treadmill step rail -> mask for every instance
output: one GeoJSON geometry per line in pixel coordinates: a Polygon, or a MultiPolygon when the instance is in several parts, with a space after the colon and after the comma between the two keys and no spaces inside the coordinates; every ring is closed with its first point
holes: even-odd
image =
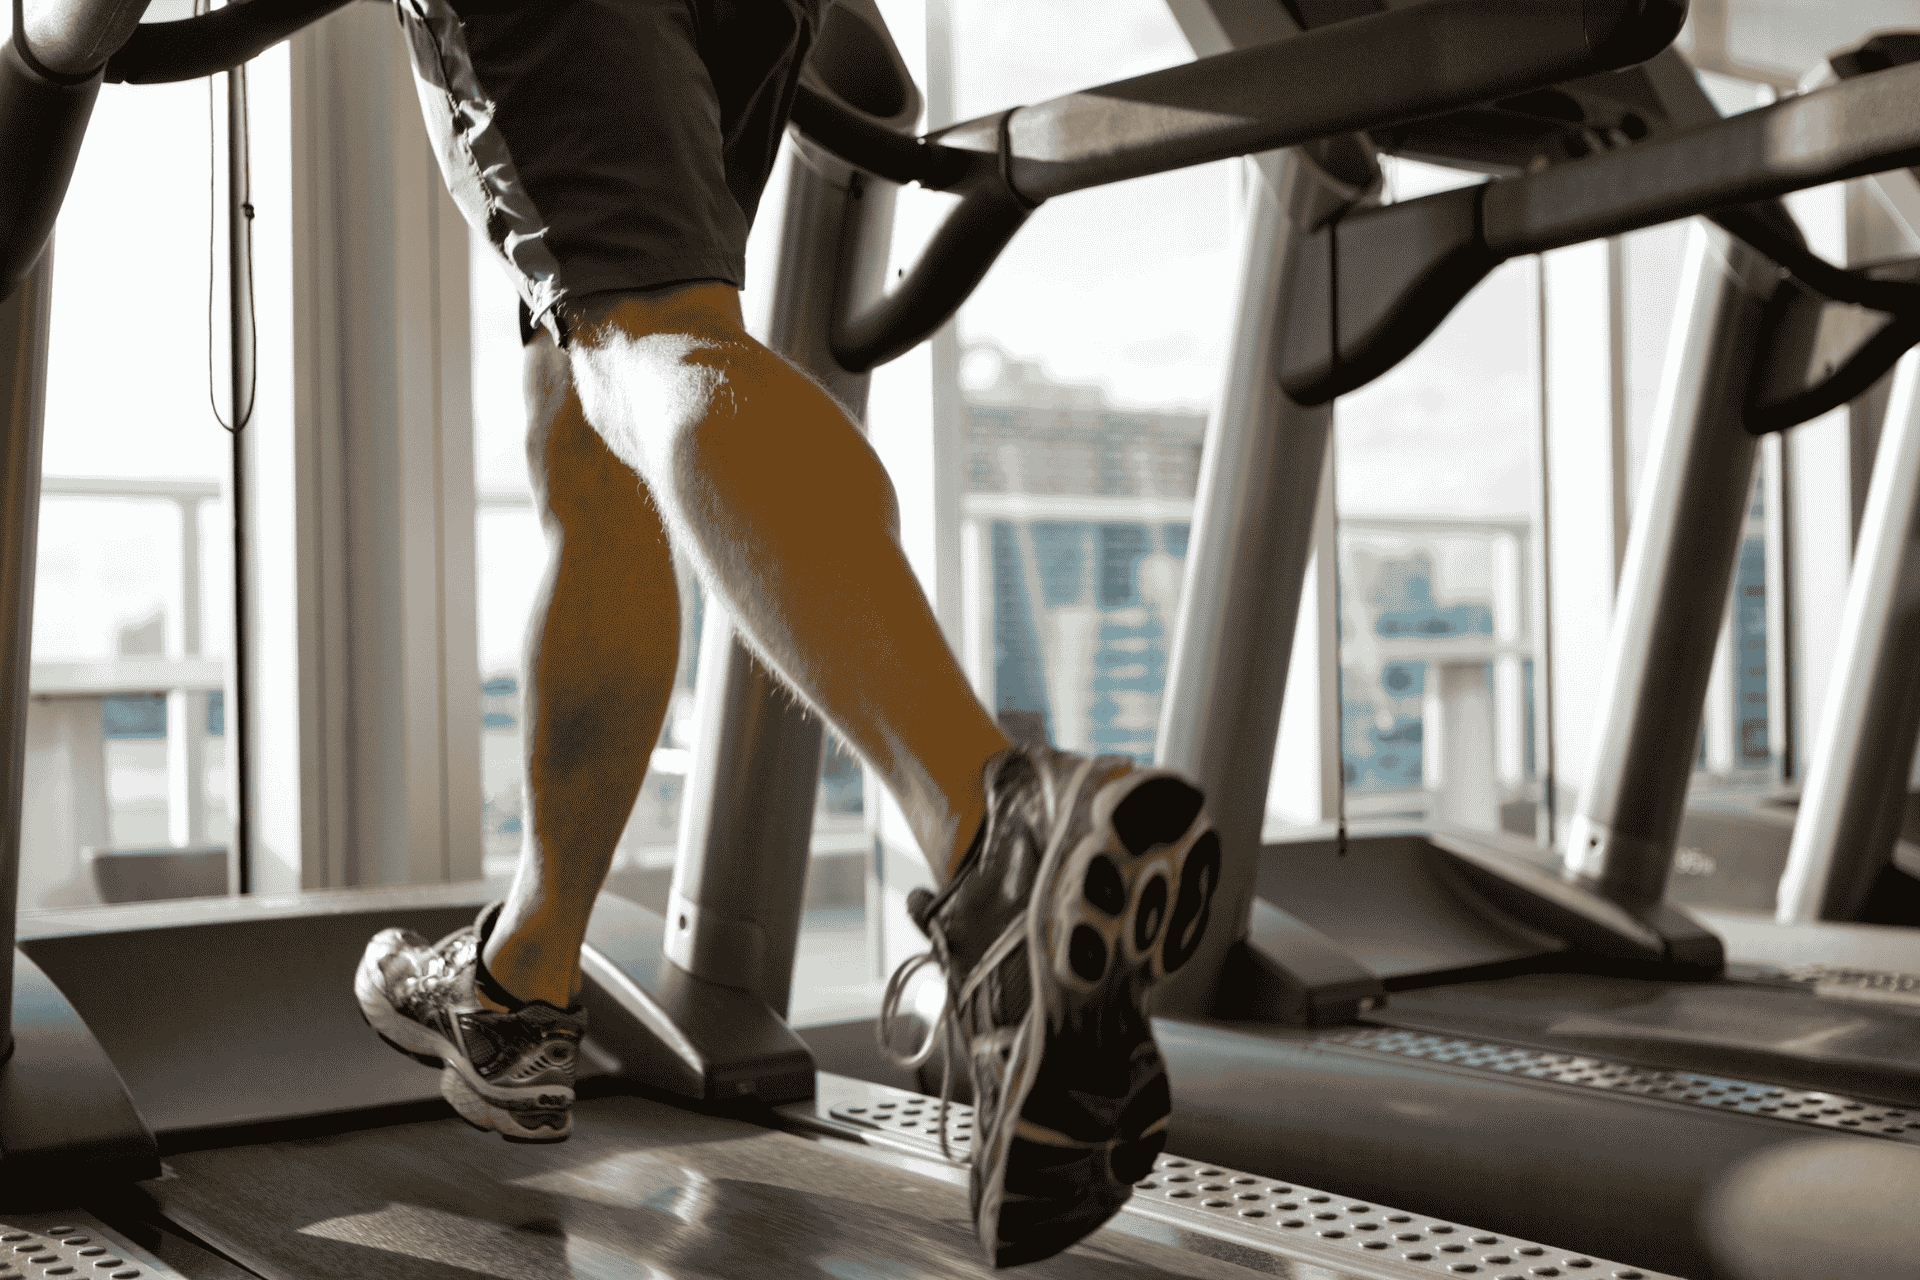
{"type": "Polygon", "coordinates": [[[8,1214],[0,1224],[0,1280],[37,1280],[41,1277],[104,1277],[111,1280],[180,1280],[180,1274],[116,1233],[87,1213],[63,1210],[61,1214],[8,1214]]]}
{"type": "MultiPolygon", "coordinates": [[[[1152,1173],[1140,1182],[1126,1212],[1330,1267],[1339,1273],[1395,1280],[1418,1276],[1475,1276],[1479,1280],[1550,1280],[1555,1277],[1619,1280],[1673,1280],[1665,1275],[1532,1242],[1336,1196],[1324,1191],[1163,1154],[1152,1173]]],[[[941,1099],[873,1086],[861,1097],[834,1101],[827,1110],[834,1119],[923,1156],[940,1157],[938,1126],[941,1099]]],[[[973,1108],[951,1104],[946,1110],[950,1161],[964,1164],[971,1139],[973,1108]]]]}
{"type": "MultiPolygon", "coordinates": [[[[876,1086],[874,1096],[856,1101],[837,1101],[830,1106],[829,1113],[833,1118],[875,1134],[899,1140],[917,1154],[925,1154],[925,1148],[941,1149],[939,1132],[941,1100],[916,1094],[882,1090],[876,1086]]],[[[971,1141],[974,1112],[971,1106],[947,1104],[947,1157],[958,1164],[966,1162],[971,1141]]]]}
{"type": "Polygon", "coordinates": [[[1830,1092],[1801,1090],[1694,1072],[1648,1068],[1597,1056],[1538,1050],[1485,1041],[1372,1026],[1320,1038],[1317,1046],[1419,1059],[1456,1068],[1600,1090],[1672,1103],[1920,1145],[1920,1112],[1830,1092]]]}
{"type": "Polygon", "coordinates": [[[1785,973],[1788,979],[1808,987],[1819,997],[1898,1006],[1910,1009],[1920,1009],[1920,974],[1913,973],[1815,964],[1790,969],[1785,973]]]}

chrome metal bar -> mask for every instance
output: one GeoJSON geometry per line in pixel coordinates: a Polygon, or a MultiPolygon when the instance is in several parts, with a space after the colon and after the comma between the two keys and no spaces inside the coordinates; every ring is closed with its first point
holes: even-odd
{"type": "Polygon", "coordinates": [[[1282,394],[1275,374],[1289,324],[1325,325],[1324,314],[1289,314],[1283,304],[1314,227],[1372,197],[1381,177],[1369,149],[1357,139],[1333,139],[1312,159],[1301,149],[1260,157],[1238,293],[1234,338],[1216,411],[1208,423],[1191,538],[1158,733],[1157,763],[1187,771],[1201,783],[1226,854],[1206,940],[1193,960],[1155,996],[1160,1012],[1204,1013],[1228,948],[1246,931],[1272,761],[1331,430],[1332,406],[1302,408],[1282,394]]]}
{"type": "Polygon", "coordinates": [[[82,77],[99,70],[130,38],[148,7],[151,0],[23,0],[23,23],[26,48],[41,66],[61,76],[82,77]]]}
{"type": "Polygon", "coordinates": [[[1716,227],[1698,222],[1692,231],[1681,292],[1688,305],[1670,350],[1656,413],[1656,441],[1630,536],[1601,679],[1603,715],[1596,733],[1589,776],[1567,835],[1565,870],[1624,908],[1651,908],[1663,899],[1688,788],[1724,601],[1729,590],[1748,503],[1758,442],[1742,428],[1745,393],[1761,330],[1763,308],[1779,278],[1772,264],[1716,227]]]}
{"type": "Polygon", "coordinates": [[[0,1062],[12,1053],[13,960],[21,848],[21,829],[46,377],[54,248],[50,245],[13,295],[0,302],[0,815],[0,935],[5,941],[0,966],[0,1062]]]}
{"type": "Polygon", "coordinates": [[[1793,536],[1787,495],[1790,490],[1790,459],[1782,433],[1773,433],[1762,442],[1763,502],[1766,516],[1765,555],[1768,713],[1768,741],[1777,781],[1790,782],[1798,777],[1799,732],[1794,715],[1795,652],[1793,585],[1788,569],[1793,536]]]}
{"type": "MultiPolygon", "coordinates": [[[[788,1003],[808,865],[821,744],[821,724],[742,643],[710,594],[697,682],[694,754],[682,803],[681,834],[669,901],[665,954],[695,976],[752,992],[784,1016],[788,1003]]],[[[883,288],[896,189],[795,136],[767,344],[823,383],[858,423],[865,417],[869,375],[848,373],[833,356],[829,343],[836,311],[883,288]]],[[[910,127],[919,114],[920,100],[870,0],[841,0],[830,21],[862,20],[893,60],[889,71],[905,85],[897,127],[910,127]]]]}
{"type": "Polygon", "coordinates": [[[1777,918],[1783,923],[1855,919],[1898,840],[1920,718],[1920,352],[1910,352],[1899,362],[1879,443],[1840,625],[1839,658],[1830,680],[1777,901],[1777,918]]]}

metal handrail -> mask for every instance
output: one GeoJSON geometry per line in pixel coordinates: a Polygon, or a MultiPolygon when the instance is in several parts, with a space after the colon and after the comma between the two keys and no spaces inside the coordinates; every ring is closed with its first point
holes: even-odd
{"type": "Polygon", "coordinates": [[[349,0],[249,0],[208,13],[170,22],[140,24],[107,61],[104,77],[110,82],[149,84],[195,79],[223,72],[245,63],[314,22],[343,7],[349,0]]]}
{"type": "Polygon", "coordinates": [[[830,340],[835,357],[848,371],[865,372],[906,352],[951,318],[1037,205],[1053,196],[1240,155],[1252,154],[1427,116],[1572,78],[1617,69],[1649,58],[1671,43],[1686,15],[1682,0],[1429,0],[969,121],[917,138],[830,95],[809,90],[796,103],[795,126],[826,150],[889,181],[913,181],[963,197],[895,288],[874,299],[841,299],[830,340]]]}
{"type": "Polygon", "coordinates": [[[151,0],[13,0],[16,26],[14,41],[36,71],[75,81],[91,79],[130,38],[148,7],[151,0]]]}

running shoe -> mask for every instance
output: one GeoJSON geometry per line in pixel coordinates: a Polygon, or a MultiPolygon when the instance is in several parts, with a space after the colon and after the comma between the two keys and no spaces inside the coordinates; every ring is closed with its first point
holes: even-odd
{"type": "Polygon", "coordinates": [[[389,927],[369,942],[355,977],[355,991],[364,1019],[387,1043],[425,1065],[441,1069],[441,1092],[461,1117],[475,1128],[500,1133],[510,1142],[561,1142],[570,1136],[576,1062],[588,1019],[579,1003],[564,1011],[545,1001],[520,1001],[508,993],[487,973],[479,957],[504,904],[497,901],[484,908],[475,922],[434,943],[410,930],[389,927]],[[478,1003],[475,985],[510,1012],[500,1014],[478,1003]]]}
{"type": "Polygon", "coordinates": [[[976,1135],[970,1157],[971,1200],[977,1233],[993,1266],[1009,1266],[1053,1257],[1116,1214],[1163,1148],[1171,1103],[1168,1081],[1144,1002],[1153,985],[1191,959],[1206,928],[1222,855],[1196,786],[1176,774],[1112,756],[1092,757],[1018,745],[993,757],[983,770],[988,816],[950,883],[937,894],[922,889],[910,897],[909,911],[932,945],[896,972],[883,1007],[881,1037],[888,1044],[910,979],[922,966],[937,962],[945,972],[947,999],[939,1024],[911,1063],[924,1062],[937,1045],[964,1044],[973,1081],[976,1135]]]}

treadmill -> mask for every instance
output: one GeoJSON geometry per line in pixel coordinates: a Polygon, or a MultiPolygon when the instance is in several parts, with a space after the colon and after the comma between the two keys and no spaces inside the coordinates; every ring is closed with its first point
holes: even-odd
{"type": "MultiPolygon", "coordinates": [[[[785,1021],[820,740],[720,625],[705,630],[689,821],[665,918],[610,893],[597,902],[582,960],[592,1032],[583,1044],[577,1128],[567,1145],[516,1148],[457,1124],[424,1073],[360,1026],[346,981],[366,937],[389,925],[437,936],[470,920],[492,891],[486,884],[423,885],[15,913],[19,821],[0,826],[0,920],[16,932],[0,1013],[0,1276],[340,1277],[798,1275],[841,1278],[981,1274],[964,1198],[968,1111],[942,1112],[922,1090],[824,1073],[785,1021]]],[[[1647,58],[1674,36],[1678,8],[1591,0],[1436,0],[914,137],[919,98],[870,0],[845,0],[830,10],[802,85],[770,340],[861,411],[867,370],[942,324],[1040,199],[1104,182],[1423,116],[1647,58]],[[883,275],[894,185],[911,179],[963,197],[916,267],[891,290],[883,275]],[[1363,57],[1383,73],[1358,86],[1337,71],[1363,57]]],[[[1655,1276],[1637,1265],[1184,1156],[1166,1155],[1118,1219],[1034,1275],[1393,1277],[1435,1274],[1655,1276]]],[[[19,812],[52,255],[46,244],[100,78],[46,76],[12,43],[0,50],[0,405],[0,629],[5,793],[19,812]]],[[[255,0],[196,18],[134,27],[140,7],[107,0],[57,0],[34,9],[71,48],[117,49],[104,74],[137,83],[225,70],[340,5],[341,0],[255,0]]]]}
{"type": "MultiPolygon", "coordinates": [[[[1160,758],[1201,778],[1228,854],[1215,907],[1230,918],[1156,1006],[1176,1097],[1171,1141],[1182,1151],[1255,1169],[1286,1168],[1369,1195],[1566,1240],[1693,1276],[1726,1266],[1709,1208],[1735,1171],[1821,1141],[1840,1141],[1860,1169],[1885,1160],[1908,1195],[1920,1180],[1920,931],[1848,924],[1889,861],[1920,705],[1914,694],[1916,533],[1915,358],[1901,365],[1843,629],[1843,649],[1777,919],[1675,908],[1665,894],[1759,441],[1860,395],[1913,345],[1915,262],[1886,262],[1846,272],[1811,255],[1777,198],[1825,182],[1906,169],[1920,159],[1920,41],[1891,34],[1837,57],[1829,84],[1761,110],[1722,121],[1678,55],[1367,134],[1380,150],[1491,173],[1487,184],[1375,209],[1331,191],[1304,200],[1298,153],[1274,166],[1245,277],[1229,399],[1208,429],[1187,578],[1162,717],[1160,758]],[[1501,260],[1695,216],[1676,338],[1602,678],[1604,716],[1593,775],[1558,851],[1492,833],[1376,827],[1261,845],[1260,829],[1289,651],[1268,638],[1292,633],[1334,399],[1394,366],[1501,260]]],[[[1376,0],[1287,7],[1212,0],[1182,12],[1201,53],[1266,38],[1275,23],[1343,21],[1390,7],[1376,0]]],[[[1908,1274],[1857,1232],[1833,1246],[1834,1274],[1908,1274]]],[[[1819,1235],[1815,1186],[1780,1221],[1819,1235]]],[[[1878,1192],[1871,1181],[1826,1185],[1864,1207],[1878,1192]]],[[[1881,1248],[1910,1248],[1910,1234],[1885,1217],[1881,1248]]]]}

